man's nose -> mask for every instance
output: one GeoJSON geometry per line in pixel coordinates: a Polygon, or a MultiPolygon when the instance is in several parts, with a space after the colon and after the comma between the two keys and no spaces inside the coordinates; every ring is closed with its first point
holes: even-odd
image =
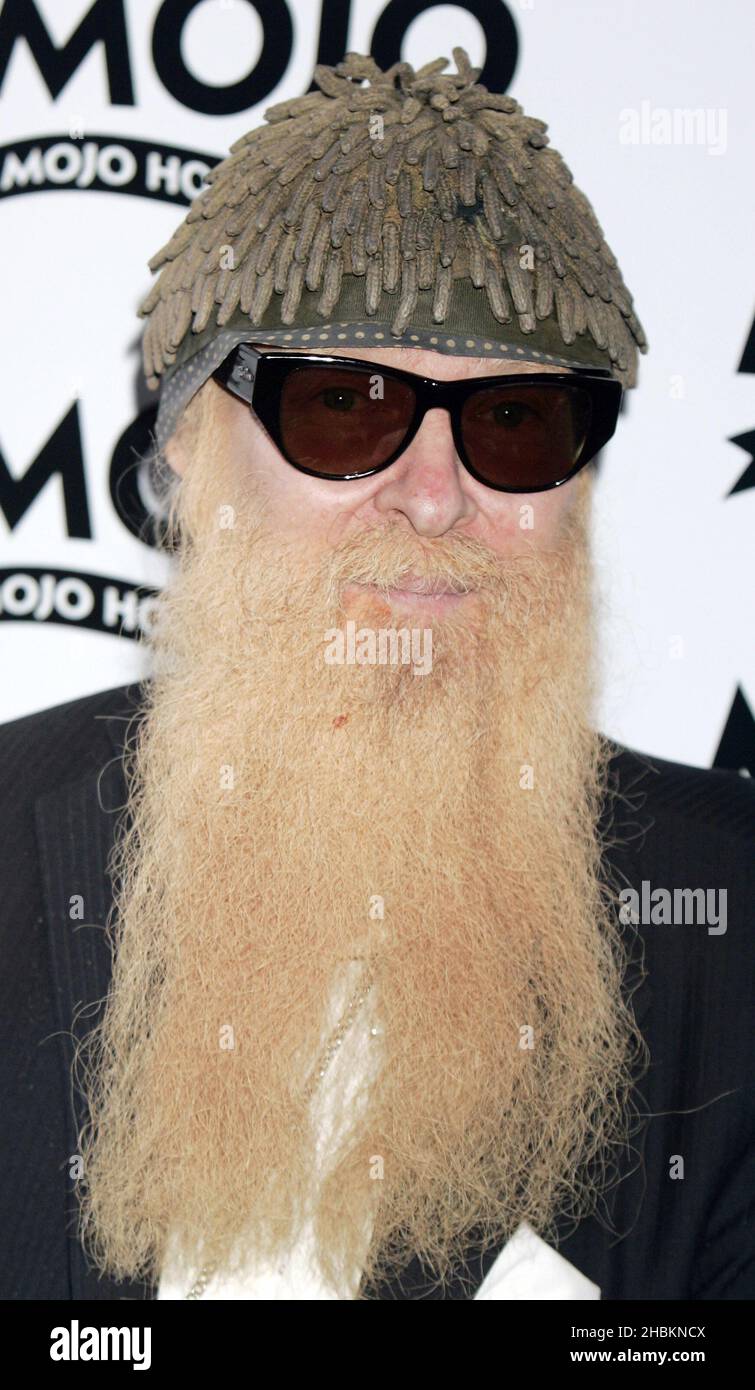
{"type": "Polygon", "coordinates": [[[417,533],[424,536],[437,536],[445,533],[461,520],[473,515],[474,504],[463,487],[463,467],[456,452],[448,411],[438,408],[427,412],[414,439],[389,469],[378,477],[384,480],[374,498],[375,508],[384,515],[399,511],[406,516],[417,533]]]}

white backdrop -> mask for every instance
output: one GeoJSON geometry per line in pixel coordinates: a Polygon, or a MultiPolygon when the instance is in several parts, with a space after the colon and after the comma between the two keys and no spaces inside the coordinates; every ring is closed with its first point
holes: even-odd
{"type": "Polygon", "coordinates": [[[643,751],[700,765],[711,765],[734,706],[734,764],[751,763],[755,660],[751,638],[751,607],[755,402],[753,231],[752,54],[755,24],[750,0],[624,0],[476,0],[452,5],[410,0],[74,0],[38,0],[31,8],[6,0],[0,7],[0,281],[2,364],[0,376],[0,721],[135,678],[144,673],[132,634],[167,575],[166,561],[126,525],[112,496],[110,467],[118,442],[153,400],[139,383],[139,303],[152,280],[145,262],[168,238],[200,186],[204,157],[214,161],[274,103],[309,89],[320,43],[337,42],[340,22],[349,48],[369,52],[378,20],[403,32],[399,55],[417,66],[461,43],[476,64],[516,62],[509,89],[529,115],[548,121],[550,139],[591,201],[628,284],[651,345],[613,441],[602,455],[596,523],[605,661],[604,732],[643,751]],[[226,90],[254,71],[265,95],[234,110],[226,90]],[[513,21],[514,44],[503,51],[499,35],[506,15],[513,21]],[[37,20],[28,38],[22,32],[30,8],[37,20]],[[280,79],[264,84],[276,60],[280,79]]]}

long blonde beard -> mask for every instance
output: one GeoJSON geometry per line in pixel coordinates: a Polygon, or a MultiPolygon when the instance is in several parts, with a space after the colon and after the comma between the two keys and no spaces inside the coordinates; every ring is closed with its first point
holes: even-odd
{"type": "Polygon", "coordinates": [[[612,1170],[612,1155],[626,1133],[631,1066],[639,1038],[621,997],[622,954],[599,874],[597,820],[608,750],[591,726],[593,675],[587,476],[556,548],[507,561],[461,533],[425,542],[398,524],[362,531],[325,552],[270,535],[254,479],[232,455],[212,409],[214,385],[193,403],[193,455],[176,504],[181,543],[177,573],[163,595],[154,647],[154,681],[129,761],[128,825],[115,850],[114,984],[104,1019],[79,1057],[92,1120],[84,1135],[83,1233],[98,1263],[116,1276],[158,1275],[169,1247],[194,1265],[207,1257],[235,1269],[240,1249],[278,1262],[295,1247],[311,1199],[315,1130],[306,1092],[322,1050],[328,999],[352,956],[370,954],[376,971],[369,1018],[379,1024],[379,1068],[346,1115],[315,1197],[314,1228],[320,1268],[333,1290],[344,1290],[355,1270],[397,1272],[418,1252],[442,1281],[474,1231],[499,1244],[525,1219],[547,1237],[558,1214],[589,1211],[612,1170]],[[433,666],[425,677],[402,665],[327,665],[325,633],[350,617],[390,627],[390,610],[378,595],[338,606],[347,581],[393,583],[411,569],[479,590],[467,617],[433,621],[433,666]]]}

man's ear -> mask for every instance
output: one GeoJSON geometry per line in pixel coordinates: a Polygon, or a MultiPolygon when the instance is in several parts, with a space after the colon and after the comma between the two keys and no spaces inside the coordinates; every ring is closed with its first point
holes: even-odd
{"type": "Polygon", "coordinates": [[[176,474],[183,477],[186,467],[187,461],[185,451],[182,447],[179,439],[175,433],[166,442],[163,452],[168,463],[176,474]]]}

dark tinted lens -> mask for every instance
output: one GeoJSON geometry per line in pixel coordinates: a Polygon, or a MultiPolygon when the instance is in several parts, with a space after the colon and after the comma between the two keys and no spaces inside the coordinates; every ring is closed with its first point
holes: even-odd
{"type": "Polygon", "coordinates": [[[293,462],[314,472],[340,477],[367,472],[384,463],[399,447],[413,418],[415,403],[414,392],[410,387],[380,373],[379,368],[371,366],[364,371],[352,368],[303,366],[288,374],[282,388],[280,404],[280,429],[284,449],[293,462]]]}
{"type": "Polygon", "coordinates": [[[524,490],[558,482],[567,476],[580,458],[590,426],[592,409],[590,395],[577,385],[511,384],[482,389],[467,399],[462,410],[462,438],[472,465],[486,481],[524,490]]]}

